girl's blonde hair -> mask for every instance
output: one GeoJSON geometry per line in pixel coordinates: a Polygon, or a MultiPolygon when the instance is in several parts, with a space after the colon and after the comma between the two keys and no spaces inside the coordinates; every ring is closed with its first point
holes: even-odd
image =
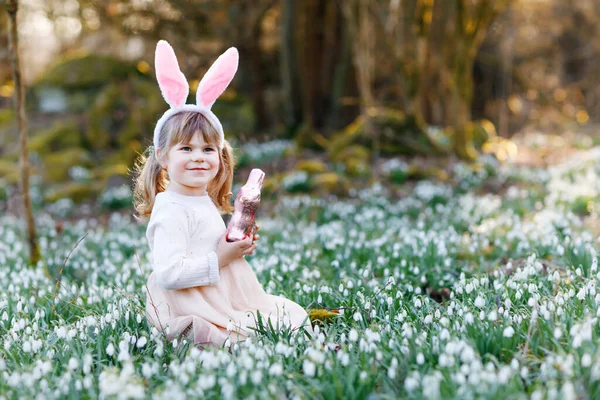
{"type": "MultiPolygon", "coordinates": [[[[135,167],[134,202],[134,207],[137,213],[136,218],[144,220],[148,219],[152,211],[156,195],[165,190],[169,182],[167,171],[163,169],[156,156],[154,149],[149,148],[146,155],[141,155],[135,167]]],[[[207,119],[199,112],[182,111],[170,117],[161,128],[159,137],[158,150],[162,156],[166,154],[171,147],[179,143],[189,143],[196,133],[201,133],[205,142],[214,145],[218,148],[218,144],[220,140],[220,135],[207,119]]],[[[230,145],[225,139],[223,149],[219,151],[220,166],[216,176],[209,184],[207,192],[221,213],[225,214],[234,211],[231,203],[233,175],[235,159],[230,145]]]]}

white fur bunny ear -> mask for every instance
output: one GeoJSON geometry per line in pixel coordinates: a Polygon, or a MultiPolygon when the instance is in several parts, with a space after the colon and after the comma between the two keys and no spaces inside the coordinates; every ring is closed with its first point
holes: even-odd
{"type": "Polygon", "coordinates": [[[163,96],[167,103],[173,108],[185,104],[189,91],[189,86],[185,76],[181,71],[173,48],[164,40],[160,40],[157,44],[155,55],[155,68],[158,82],[163,96]]]}
{"type": "Polygon", "coordinates": [[[225,90],[233,78],[238,68],[239,55],[236,47],[231,47],[218,58],[209,69],[199,84],[196,95],[196,101],[198,106],[203,107],[210,110],[213,104],[216,100],[225,90]]]}

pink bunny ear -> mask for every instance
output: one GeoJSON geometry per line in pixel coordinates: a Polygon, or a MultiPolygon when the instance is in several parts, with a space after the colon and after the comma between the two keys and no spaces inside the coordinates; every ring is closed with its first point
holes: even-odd
{"type": "Polygon", "coordinates": [[[160,40],[157,44],[155,56],[155,68],[158,82],[163,96],[168,104],[173,108],[184,104],[189,93],[189,86],[184,75],[180,70],[174,50],[167,41],[160,40]]]}
{"type": "Polygon", "coordinates": [[[235,47],[231,47],[218,58],[209,69],[199,84],[196,95],[197,105],[210,109],[215,101],[225,90],[233,78],[237,70],[239,58],[238,52],[235,47]]]}

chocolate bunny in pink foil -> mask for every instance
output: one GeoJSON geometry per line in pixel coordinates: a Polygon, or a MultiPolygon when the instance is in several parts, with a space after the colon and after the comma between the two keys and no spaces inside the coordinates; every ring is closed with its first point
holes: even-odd
{"type": "Polygon", "coordinates": [[[255,219],[256,212],[260,203],[261,195],[261,191],[265,175],[263,171],[259,169],[253,169],[250,173],[249,177],[245,185],[241,187],[236,197],[234,204],[234,212],[228,226],[226,234],[226,241],[231,242],[242,240],[249,236],[253,236],[256,230],[255,219]]]}

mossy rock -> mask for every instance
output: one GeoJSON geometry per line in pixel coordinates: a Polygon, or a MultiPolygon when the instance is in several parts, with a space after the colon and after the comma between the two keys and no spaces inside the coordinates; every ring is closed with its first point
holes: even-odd
{"type": "Polygon", "coordinates": [[[483,120],[474,121],[467,124],[467,129],[471,131],[471,135],[473,142],[473,144],[476,149],[481,150],[484,144],[497,136],[495,127],[492,122],[486,119],[481,119],[483,120]]]}
{"type": "Polygon", "coordinates": [[[441,168],[433,166],[420,167],[420,166],[411,165],[408,169],[407,174],[410,179],[418,180],[427,179],[434,179],[438,181],[444,182],[448,182],[450,178],[448,172],[441,168]]]}
{"type": "Polygon", "coordinates": [[[295,137],[296,144],[299,149],[308,149],[321,151],[326,149],[329,145],[328,139],[318,132],[313,129],[310,124],[305,122],[299,127],[295,137]]]}
{"type": "Polygon", "coordinates": [[[103,182],[107,182],[109,179],[117,177],[118,178],[127,178],[130,173],[129,168],[126,163],[122,163],[109,164],[100,166],[92,170],[92,174],[96,180],[103,182]]]}
{"type": "Polygon", "coordinates": [[[100,183],[84,182],[69,182],[56,186],[43,197],[46,202],[54,202],[62,198],[69,198],[76,203],[81,203],[82,201],[96,199],[100,194],[103,188],[103,187],[100,183]]]}
{"type": "Polygon", "coordinates": [[[29,141],[29,150],[34,151],[42,155],[54,152],[59,151],[65,148],[79,146],[81,137],[78,126],[72,121],[63,121],[55,123],[50,129],[37,132],[29,141]]]}
{"type": "Polygon", "coordinates": [[[370,166],[371,152],[365,147],[358,144],[354,144],[346,147],[341,150],[332,161],[340,163],[344,166],[344,171],[351,176],[368,176],[371,170],[370,166]]]}
{"type": "Polygon", "coordinates": [[[333,172],[326,172],[315,175],[313,179],[313,189],[321,194],[333,194],[343,196],[347,195],[351,187],[350,183],[346,177],[337,173],[333,172]]]}
{"type": "Polygon", "coordinates": [[[18,163],[10,160],[4,159],[0,159],[0,174],[6,182],[8,184],[14,184],[18,183],[20,175],[18,163]]]}
{"type": "Polygon", "coordinates": [[[91,160],[89,153],[83,149],[79,148],[69,148],[54,153],[43,155],[42,157],[44,181],[53,183],[64,182],[70,179],[68,172],[71,167],[78,165],[86,166],[91,160]]]}
{"type": "MultiPolygon", "coordinates": [[[[379,134],[379,150],[382,155],[390,155],[405,154],[409,155],[422,154],[429,155],[438,153],[442,150],[427,134],[422,124],[413,117],[405,115],[399,111],[388,109],[377,109],[370,113],[370,122],[379,134]]],[[[327,152],[330,159],[335,161],[343,158],[340,154],[348,147],[356,144],[373,150],[375,144],[373,135],[367,135],[364,116],[359,116],[354,122],[332,137],[327,148],[327,152]]]]}
{"type": "Polygon", "coordinates": [[[97,55],[93,54],[77,58],[67,58],[63,59],[56,64],[39,79],[35,86],[48,86],[61,87],[67,90],[80,89],[103,86],[108,82],[122,80],[129,77],[146,75],[137,69],[135,65],[109,56],[97,55]]]}
{"type": "Polygon", "coordinates": [[[310,174],[316,174],[326,172],[328,168],[326,164],[319,160],[315,159],[309,159],[307,160],[299,160],[296,165],[295,169],[297,170],[304,171],[310,174]]]}

